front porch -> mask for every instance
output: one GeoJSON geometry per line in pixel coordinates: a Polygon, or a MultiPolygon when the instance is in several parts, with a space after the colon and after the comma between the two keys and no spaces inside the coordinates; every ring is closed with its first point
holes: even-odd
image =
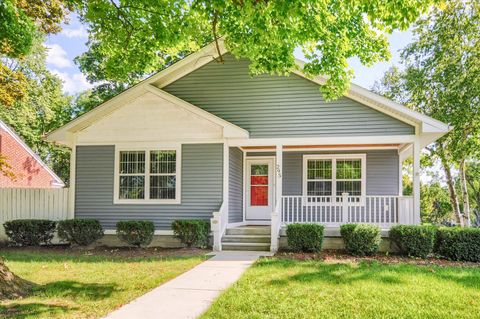
{"type": "MultiPolygon", "coordinates": [[[[215,250],[222,250],[222,240],[232,228],[243,226],[264,225],[270,228],[270,251],[276,251],[279,247],[280,237],[289,223],[318,223],[324,225],[327,233],[338,233],[339,226],[346,223],[366,223],[379,225],[386,236],[391,226],[397,224],[418,224],[420,220],[419,144],[412,142],[353,144],[307,145],[284,144],[276,145],[224,145],[224,201],[219,211],[214,213],[211,221],[215,250]],[[403,161],[413,155],[413,196],[403,196],[402,171],[403,161]]],[[[254,236],[240,240],[254,243],[254,236]]],[[[231,247],[231,239],[225,247],[231,247]]]]}

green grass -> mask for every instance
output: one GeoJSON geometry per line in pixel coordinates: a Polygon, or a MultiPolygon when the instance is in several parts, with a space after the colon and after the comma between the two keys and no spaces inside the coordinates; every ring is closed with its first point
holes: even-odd
{"type": "Polygon", "coordinates": [[[480,313],[480,268],[424,266],[401,264],[391,265],[367,262],[345,264],[314,261],[301,262],[292,260],[262,259],[248,270],[236,284],[222,294],[202,318],[375,318],[478,318],[480,313]]]}
{"type": "Polygon", "coordinates": [[[203,261],[203,256],[175,258],[162,258],[157,257],[143,258],[104,257],[96,256],[77,256],[54,253],[12,252],[0,252],[5,259],[8,267],[15,273],[23,278],[38,284],[32,296],[19,300],[0,302],[0,318],[100,318],[113,310],[152,289],[162,283],[177,276],[203,261]]]}

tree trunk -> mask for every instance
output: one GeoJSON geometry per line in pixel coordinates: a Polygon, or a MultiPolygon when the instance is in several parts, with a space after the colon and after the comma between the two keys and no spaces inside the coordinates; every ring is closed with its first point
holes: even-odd
{"type": "Polygon", "coordinates": [[[464,227],[464,221],[463,216],[461,213],[457,193],[455,189],[454,181],[451,172],[451,168],[447,160],[443,150],[443,148],[440,144],[438,153],[446,176],[449,192],[451,204],[455,214],[458,224],[462,227],[464,227]]]}
{"type": "Polygon", "coordinates": [[[470,208],[468,191],[466,177],[466,167],[465,160],[460,161],[459,169],[460,179],[463,204],[463,214],[466,226],[469,227],[471,226],[470,208]]]}
{"type": "Polygon", "coordinates": [[[34,284],[19,277],[12,273],[0,258],[0,300],[7,299],[12,299],[26,296],[30,293],[34,285],[34,284]]]}

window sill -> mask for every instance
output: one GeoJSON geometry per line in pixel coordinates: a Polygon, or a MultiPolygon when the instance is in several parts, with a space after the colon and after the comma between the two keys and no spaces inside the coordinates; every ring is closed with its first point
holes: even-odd
{"type": "Polygon", "coordinates": [[[143,200],[121,199],[114,199],[113,203],[116,204],[137,205],[166,205],[181,204],[181,200],[180,199],[168,200],[149,200],[141,199],[143,200]]]}

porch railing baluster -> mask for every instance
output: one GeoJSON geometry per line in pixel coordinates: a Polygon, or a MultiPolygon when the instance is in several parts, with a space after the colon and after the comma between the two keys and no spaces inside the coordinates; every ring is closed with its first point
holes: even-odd
{"type": "Polygon", "coordinates": [[[343,223],[368,223],[375,224],[385,227],[389,227],[394,224],[398,223],[407,218],[402,216],[411,216],[412,205],[403,203],[413,200],[411,197],[395,196],[370,196],[282,196],[281,201],[281,205],[282,211],[280,215],[282,224],[295,223],[317,223],[324,224],[328,226],[337,226],[343,223]],[[400,206],[400,198],[403,202],[400,206]]]}

